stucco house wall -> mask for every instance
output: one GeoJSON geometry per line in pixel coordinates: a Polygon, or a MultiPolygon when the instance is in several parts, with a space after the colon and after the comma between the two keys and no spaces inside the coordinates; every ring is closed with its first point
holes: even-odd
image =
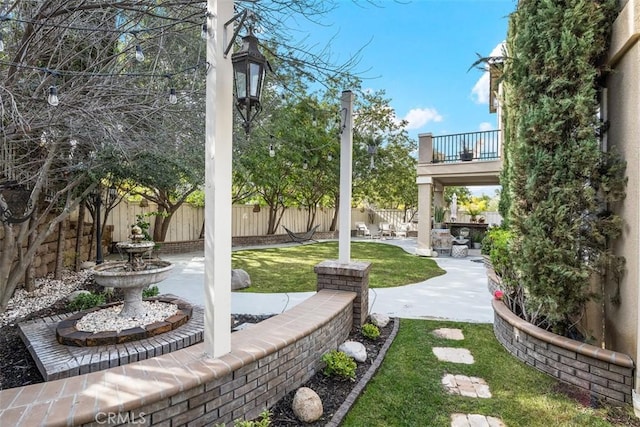
{"type": "Polygon", "coordinates": [[[631,355],[635,362],[635,390],[640,393],[640,380],[638,365],[640,358],[640,317],[640,174],[640,0],[620,1],[622,9],[615,22],[609,56],[609,64],[611,70],[606,82],[606,96],[604,102],[605,119],[611,124],[606,136],[607,148],[617,150],[627,162],[626,174],[628,178],[627,193],[625,200],[613,207],[624,219],[625,223],[622,237],[615,242],[614,247],[615,252],[626,257],[626,271],[620,283],[620,305],[612,304],[611,297],[616,293],[617,284],[609,284],[604,300],[606,321],[605,336],[606,348],[631,355]]]}

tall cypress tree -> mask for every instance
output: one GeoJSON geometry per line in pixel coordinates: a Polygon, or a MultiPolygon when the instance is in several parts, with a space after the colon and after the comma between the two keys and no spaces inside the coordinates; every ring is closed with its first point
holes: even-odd
{"type": "Polygon", "coordinates": [[[509,219],[516,237],[511,249],[518,282],[526,298],[522,306],[524,317],[532,321],[545,322],[558,333],[565,333],[580,314],[589,297],[589,281],[593,271],[602,272],[601,267],[609,263],[611,256],[605,243],[619,233],[620,220],[606,209],[606,202],[623,194],[619,191],[611,192],[600,183],[616,181],[618,190],[623,181],[619,162],[610,161],[602,150],[598,136],[598,80],[602,71],[602,58],[607,49],[609,33],[615,9],[615,0],[521,0],[510,21],[504,79],[507,93],[505,130],[507,163],[504,176],[507,188],[509,219]]]}

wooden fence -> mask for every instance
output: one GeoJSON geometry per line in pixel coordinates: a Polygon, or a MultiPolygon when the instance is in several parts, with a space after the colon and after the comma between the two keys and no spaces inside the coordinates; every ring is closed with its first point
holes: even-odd
{"type": "MultiPolygon", "coordinates": [[[[171,242],[195,240],[199,238],[202,230],[204,218],[204,208],[197,208],[185,203],[176,212],[171,220],[166,241],[171,242]]],[[[268,222],[268,207],[257,208],[252,205],[233,205],[232,210],[232,237],[259,236],[266,235],[268,222]]],[[[128,240],[130,226],[136,222],[136,216],[140,214],[149,214],[157,211],[156,205],[151,203],[143,207],[138,203],[124,201],[111,211],[106,223],[113,226],[113,242],[128,240]]],[[[374,229],[381,222],[387,222],[397,226],[402,223],[418,220],[416,215],[412,218],[411,212],[407,214],[402,210],[386,209],[382,210],[376,209],[353,208],[351,230],[355,229],[355,222],[363,222],[374,229]]],[[[285,234],[282,225],[295,232],[306,232],[307,214],[306,209],[298,208],[287,208],[283,216],[276,234],[285,234]]],[[[334,212],[334,208],[318,208],[314,224],[320,225],[318,232],[329,231],[334,212]]],[[[496,212],[486,212],[482,214],[488,224],[499,224],[502,219],[496,212]]],[[[458,222],[464,222],[469,219],[461,211],[458,216],[458,222]]],[[[146,220],[151,223],[151,235],[153,231],[153,216],[146,220]]]]}

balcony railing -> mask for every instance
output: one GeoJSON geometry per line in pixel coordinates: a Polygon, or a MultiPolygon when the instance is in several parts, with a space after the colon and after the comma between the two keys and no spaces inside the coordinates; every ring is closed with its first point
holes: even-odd
{"type": "Polygon", "coordinates": [[[486,131],[437,136],[432,137],[433,154],[432,163],[448,163],[479,160],[479,161],[496,160],[500,159],[501,148],[500,145],[500,130],[494,130],[490,131],[486,131]]]}

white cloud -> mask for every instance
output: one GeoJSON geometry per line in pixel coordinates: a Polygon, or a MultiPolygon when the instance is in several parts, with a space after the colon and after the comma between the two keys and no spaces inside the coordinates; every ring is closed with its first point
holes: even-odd
{"type": "Polygon", "coordinates": [[[490,79],[489,72],[485,71],[480,78],[476,83],[472,89],[472,99],[478,104],[489,104],[489,93],[490,79]]]}
{"type": "MultiPolygon", "coordinates": [[[[488,104],[490,99],[489,95],[490,79],[489,72],[486,70],[475,84],[471,92],[471,96],[475,103],[480,104],[488,104]]],[[[489,56],[492,57],[498,57],[504,55],[504,48],[505,42],[503,41],[494,47],[489,56]]]]}
{"type": "Polygon", "coordinates": [[[481,124],[480,122],[479,129],[481,131],[489,131],[494,129],[493,124],[488,122],[482,122],[481,124]]]}
{"type": "Polygon", "coordinates": [[[435,108],[414,108],[409,111],[404,118],[408,124],[406,128],[408,130],[413,130],[422,128],[425,125],[430,122],[442,122],[443,118],[438,112],[435,108]]]}

